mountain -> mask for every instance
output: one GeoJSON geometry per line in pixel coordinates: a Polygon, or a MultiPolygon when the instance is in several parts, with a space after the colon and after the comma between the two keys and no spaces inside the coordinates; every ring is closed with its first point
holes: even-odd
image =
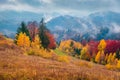
{"type": "MultiPolygon", "coordinates": [[[[95,40],[99,40],[104,38],[105,39],[116,39],[120,40],[120,13],[108,11],[104,12],[99,12],[93,13],[85,17],[80,17],[82,18],[67,15],[61,16],[56,17],[52,19],[46,23],[47,28],[49,28],[54,35],[56,39],[58,42],[65,39],[71,39],[71,38],[77,41],[80,41],[85,39],[88,40],[94,39],[95,40]]],[[[30,21],[39,21],[41,20],[41,16],[43,16],[44,15],[34,13],[26,12],[16,12],[7,11],[3,12],[0,12],[0,32],[2,32],[6,35],[10,37],[13,37],[15,34],[17,29],[20,25],[21,21],[25,21],[27,24],[30,21]]]]}
{"type": "Polygon", "coordinates": [[[62,16],[57,17],[49,21],[47,24],[48,27],[54,34],[58,42],[59,41],[63,39],[66,39],[71,38],[75,40],[80,41],[84,39],[88,40],[92,39],[99,40],[104,38],[105,39],[119,39],[120,41],[120,13],[118,13],[109,11],[107,12],[98,12],[91,14],[88,16],[81,18],[69,16],[68,15],[62,16]]]}

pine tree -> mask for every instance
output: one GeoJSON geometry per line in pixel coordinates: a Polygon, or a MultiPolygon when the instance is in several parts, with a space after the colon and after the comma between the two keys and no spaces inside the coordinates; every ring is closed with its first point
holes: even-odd
{"type": "Polygon", "coordinates": [[[21,33],[20,32],[24,33],[28,36],[30,36],[29,31],[27,28],[26,24],[23,22],[22,21],[21,25],[17,30],[17,34],[21,33]]]}
{"type": "Polygon", "coordinates": [[[49,31],[46,27],[44,21],[44,19],[42,19],[40,23],[39,32],[39,36],[41,40],[41,45],[42,43],[43,48],[48,48],[49,42],[50,44],[49,40],[48,35],[47,37],[46,32],[50,32],[49,31]]]}
{"type": "Polygon", "coordinates": [[[26,36],[28,36],[31,41],[31,38],[29,32],[25,23],[23,22],[22,21],[21,26],[17,29],[16,38],[15,36],[16,40],[15,38],[15,43],[17,43],[18,37],[21,32],[26,34],[26,36]]]}
{"type": "Polygon", "coordinates": [[[116,52],[116,58],[120,59],[120,51],[119,48],[116,52]]]}

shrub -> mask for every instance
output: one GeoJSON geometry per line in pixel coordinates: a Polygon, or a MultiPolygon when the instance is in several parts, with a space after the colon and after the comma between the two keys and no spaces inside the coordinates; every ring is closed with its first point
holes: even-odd
{"type": "Polygon", "coordinates": [[[34,55],[35,54],[34,50],[30,49],[27,53],[29,55],[34,55]]]}
{"type": "Polygon", "coordinates": [[[44,58],[52,58],[52,57],[54,53],[52,50],[48,50],[43,48],[37,49],[39,48],[29,48],[25,50],[24,49],[25,55],[28,54],[26,55],[31,55],[40,56],[44,58]]]}
{"type": "Polygon", "coordinates": [[[58,56],[58,61],[63,62],[69,63],[70,62],[70,58],[68,56],[64,55],[65,56],[58,56]]]}
{"type": "Polygon", "coordinates": [[[120,71],[120,59],[119,61],[118,59],[117,66],[116,65],[117,69],[119,69],[120,71]]]}
{"type": "Polygon", "coordinates": [[[116,66],[115,65],[107,64],[105,66],[107,69],[114,70],[116,69],[116,66]]]}

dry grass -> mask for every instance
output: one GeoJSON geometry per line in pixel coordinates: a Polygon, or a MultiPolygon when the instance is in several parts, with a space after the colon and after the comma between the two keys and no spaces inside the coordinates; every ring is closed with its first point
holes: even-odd
{"type": "Polygon", "coordinates": [[[32,56],[22,54],[22,53],[21,49],[14,45],[10,45],[15,47],[13,48],[11,48],[11,47],[7,45],[8,46],[1,46],[3,49],[0,50],[0,80],[120,80],[120,72],[108,70],[103,66],[96,64],[95,64],[85,61],[80,60],[80,61],[76,59],[73,60],[73,58],[69,63],[59,62],[51,59],[47,59],[37,56],[35,56],[31,55],[32,56]]]}
{"type": "Polygon", "coordinates": [[[93,64],[91,66],[91,63],[84,61],[78,61],[79,64],[77,66],[77,60],[72,61],[69,63],[58,62],[54,60],[46,59],[36,56],[30,56],[24,55],[19,52],[19,50],[6,49],[5,51],[0,51],[0,80],[120,80],[120,72],[113,71],[107,70],[104,66],[93,64]]]}

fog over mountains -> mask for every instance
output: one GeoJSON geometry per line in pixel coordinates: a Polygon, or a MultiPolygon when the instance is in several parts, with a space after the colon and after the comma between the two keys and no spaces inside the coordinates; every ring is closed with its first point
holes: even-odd
{"type": "Polygon", "coordinates": [[[120,39],[120,13],[110,12],[111,11],[107,12],[99,12],[92,14],[90,14],[90,15],[83,18],[74,17],[66,15],[64,16],[60,16],[53,19],[47,23],[48,28],[54,33],[58,40],[71,38],[77,40],[87,39],[88,40],[92,39],[99,40],[104,38],[105,39],[120,39]]]}
{"type": "MultiPolygon", "coordinates": [[[[79,41],[83,40],[84,39],[89,40],[93,39],[95,40],[99,40],[104,38],[105,39],[116,39],[120,40],[120,13],[113,12],[109,11],[105,12],[97,12],[89,15],[85,17],[80,17],[82,18],[70,16],[68,15],[60,16],[53,18],[49,21],[46,24],[47,28],[49,28],[54,35],[57,41],[63,40],[66,39],[73,39],[79,41]]],[[[37,20],[35,21],[40,22],[41,18],[39,14],[31,13],[24,12],[24,14],[22,13],[12,12],[11,14],[7,15],[8,12],[2,12],[3,15],[0,15],[0,32],[2,32],[10,37],[11,37],[16,33],[16,29],[20,26],[21,21],[23,21],[24,20],[27,24],[27,22],[37,20]],[[18,16],[15,15],[20,15],[20,17],[18,16]],[[32,14],[32,18],[31,16],[32,14]]]]}

